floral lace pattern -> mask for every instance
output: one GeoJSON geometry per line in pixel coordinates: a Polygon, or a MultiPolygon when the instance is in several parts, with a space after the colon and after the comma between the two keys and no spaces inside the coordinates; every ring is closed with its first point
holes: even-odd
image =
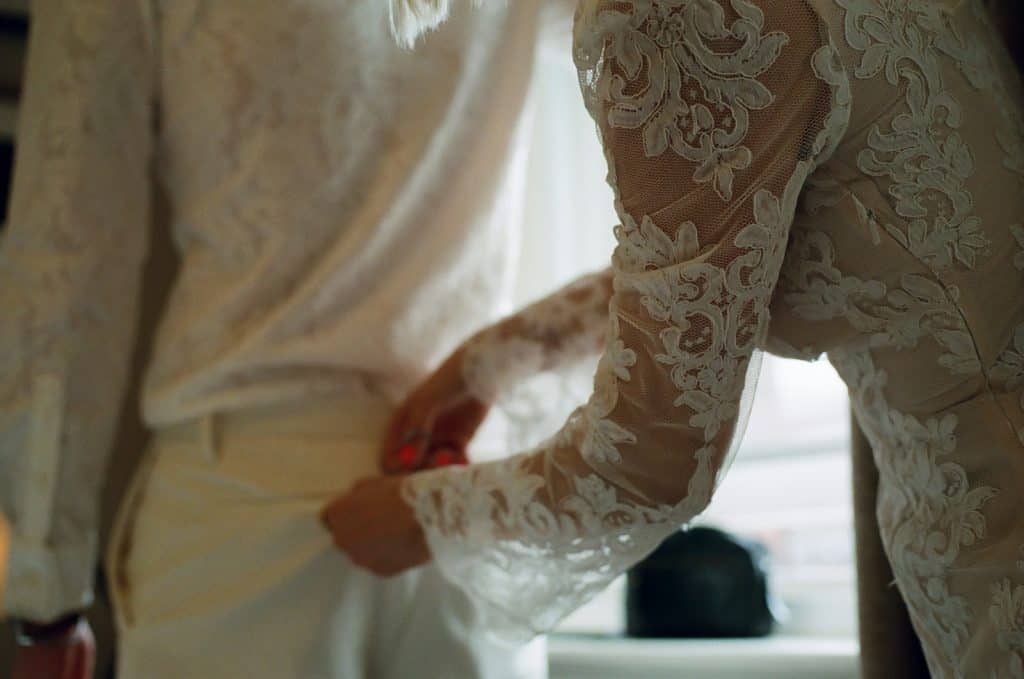
{"type": "Polygon", "coordinates": [[[731,24],[721,3],[689,1],[636,3],[635,10],[611,11],[601,3],[583,2],[580,8],[584,21],[594,29],[580,35],[577,45],[581,71],[597,77],[584,88],[602,101],[609,102],[606,115],[610,127],[643,129],[643,152],[651,158],[670,149],[696,164],[692,179],[697,183],[711,182],[722,201],[731,200],[735,174],[751,166],[751,150],[743,143],[749,130],[751,111],[768,108],[775,97],[757,78],[770,68],[789,39],[783,31],[764,32],[764,15],[756,3],[740,0],[731,4],[738,15],[731,24]],[[597,61],[607,47],[621,69],[599,68],[597,61]],[[743,43],[724,54],[711,47],[715,41],[738,39],[743,43]],[[628,84],[642,78],[647,86],[638,92],[628,84]]]}
{"type": "Polygon", "coordinates": [[[808,359],[826,352],[851,389],[858,418],[870,437],[882,476],[879,528],[935,677],[1016,676],[1021,589],[1017,573],[993,555],[1009,540],[1006,517],[1020,514],[1014,496],[998,491],[1016,470],[1023,413],[1006,410],[1024,387],[1024,300],[1019,292],[1024,208],[1013,201],[1022,165],[1021,94],[980,3],[973,0],[814,0],[810,3],[692,0],[589,0],[579,6],[575,49],[585,99],[605,146],[619,213],[610,330],[592,398],[549,443],[500,469],[461,470],[410,481],[410,494],[440,559],[469,589],[525,626],[542,628],[649,549],[666,531],[706,503],[728,455],[729,440],[741,422],[737,407],[753,345],[808,359]],[[795,110],[788,132],[806,151],[778,184],[768,167],[787,164],[785,147],[766,150],[763,141],[795,110]],[[799,87],[811,74],[832,93],[828,107],[799,107],[799,87]],[[789,60],[810,42],[799,12],[810,7],[818,44],[800,58],[801,74],[782,75],[789,60]],[[515,596],[534,588],[544,593],[520,606],[515,596]],[[470,562],[482,553],[489,566],[481,576],[470,562]]]}
{"type": "MultiPolygon", "coordinates": [[[[1002,128],[997,133],[997,139],[1004,154],[1003,165],[1017,176],[1019,191],[1024,193],[1024,111],[1013,105],[1010,91],[1003,80],[995,79],[991,86],[1003,124],[1002,128]]],[[[1024,413],[1024,365],[1024,322],[1016,328],[1012,341],[1012,347],[1008,347],[998,359],[990,374],[991,379],[999,386],[1009,392],[1021,391],[1020,410],[1024,413]]],[[[1024,223],[1010,224],[1009,229],[1017,247],[1012,264],[1016,270],[1024,272],[1024,223]]],[[[991,31],[995,31],[990,18],[980,5],[975,4],[975,14],[981,23],[991,31]]],[[[1024,424],[1018,430],[1018,438],[1024,445],[1024,424]]],[[[1003,49],[1002,57],[1005,62],[1011,58],[1003,49]]],[[[1017,81],[1018,93],[1024,84],[1017,81]]],[[[988,62],[991,72],[992,62],[988,62]]]]}
{"type": "MultiPolygon", "coordinates": [[[[835,0],[845,10],[843,27],[850,47],[858,54],[855,75],[864,80],[884,80],[904,98],[888,125],[873,124],[856,161],[867,176],[887,178],[892,211],[906,222],[898,227],[878,207],[870,208],[849,188],[826,178],[814,184],[808,196],[809,211],[852,210],[874,247],[884,251],[887,235],[930,271],[886,276],[898,286],[841,272],[833,234],[810,229],[797,234],[785,271],[785,301],[797,317],[820,322],[842,319],[868,340],[869,349],[833,351],[831,358],[851,390],[858,418],[871,439],[880,471],[879,523],[894,572],[924,645],[932,674],[937,677],[1018,676],[1019,658],[1012,656],[1010,675],[992,668],[1003,663],[991,651],[1015,651],[1010,630],[990,635],[978,590],[988,584],[962,577],[961,557],[979,560],[977,547],[987,547],[986,517],[999,493],[993,484],[973,480],[964,463],[977,447],[979,431],[959,432],[961,420],[952,410],[972,414],[971,406],[953,404],[943,413],[921,418],[890,405],[886,394],[891,388],[902,394],[906,386],[875,366],[875,355],[894,362],[892,351],[920,347],[950,374],[950,385],[976,384],[1010,393],[1022,387],[1018,373],[1020,337],[992,363],[987,365],[968,319],[980,312],[965,299],[964,289],[976,290],[977,282],[966,276],[954,285],[949,269],[973,270],[983,263],[993,271],[994,243],[1005,237],[985,227],[974,199],[976,159],[968,139],[978,143],[977,131],[967,129],[965,106],[949,86],[953,67],[975,93],[987,93],[1005,121],[991,145],[1005,152],[1004,167],[1014,171],[1020,112],[991,56],[988,42],[971,33],[971,25],[939,2],[835,0]],[[981,650],[986,637],[994,643],[990,651],[981,650]]],[[[998,586],[991,621],[1002,620],[1013,603],[1008,579],[998,586]]],[[[979,3],[972,4],[975,19],[985,17],[979,3]]],[[[1002,432],[988,434],[1005,442],[1002,432]]]]}
{"type": "Polygon", "coordinates": [[[479,332],[463,344],[461,372],[468,393],[480,401],[497,407],[503,419],[503,442],[507,450],[522,450],[532,448],[562,425],[567,417],[589,394],[594,363],[603,348],[608,322],[608,307],[612,291],[612,271],[608,270],[584,276],[520,312],[479,332]]]}
{"type": "Polygon", "coordinates": [[[607,326],[612,274],[611,270],[583,277],[503,322],[486,328],[465,343],[462,367],[463,377],[471,394],[487,404],[499,401],[524,380],[544,371],[555,370],[600,350],[607,326]]]}
{"type": "MultiPolygon", "coordinates": [[[[1019,404],[1022,411],[1024,411],[1024,324],[1020,324],[1015,330],[1011,347],[1004,350],[990,372],[990,376],[994,383],[1009,393],[1020,392],[1019,404]]],[[[1024,427],[1017,433],[1024,445],[1024,427]]]]}
{"type": "Polygon", "coordinates": [[[967,46],[938,3],[891,0],[835,0],[845,11],[846,37],[851,47],[863,53],[855,73],[858,78],[871,79],[882,74],[891,85],[905,87],[907,110],[894,116],[889,132],[876,125],[869,138],[869,147],[858,156],[859,169],[871,176],[891,178],[896,214],[908,220],[906,231],[888,223],[884,228],[910,251],[937,271],[957,265],[973,269],[991,245],[973,211],[974,199],[966,183],[975,171],[974,158],[958,131],[963,117],[963,107],[947,88],[937,55],[941,52],[955,59],[974,85],[981,88],[986,70],[978,65],[978,51],[967,46]]]}
{"type": "MultiPolygon", "coordinates": [[[[996,638],[998,647],[1009,656],[1006,676],[1016,679],[1024,678],[1024,585],[1014,585],[1008,577],[993,585],[991,607],[989,612],[992,623],[998,631],[996,638]]],[[[1018,571],[1024,574],[1024,559],[1017,562],[1018,571]]],[[[995,671],[992,676],[999,676],[995,671]]]]}
{"type": "MultiPolygon", "coordinates": [[[[1007,676],[1017,679],[1024,678],[1024,583],[1024,560],[1016,562],[1020,573],[1014,581],[1007,577],[993,584],[991,605],[989,610],[990,618],[996,630],[996,641],[999,648],[1010,657],[1006,668],[1007,676]]],[[[1012,340],[1012,344],[1001,353],[990,373],[993,383],[1007,393],[1019,392],[1019,410],[1024,413],[1024,322],[1016,327],[1012,340]]],[[[1008,143],[1012,135],[1004,134],[999,137],[1007,154],[1005,167],[1024,175],[1024,145],[1020,141],[1024,136],[1020,132],[1023,127],[1017,127],[1016,143],[1008,143]]],[[[1024,271],[1024,229],[1019,225],[1012,225],[1011,232],[1019,248],[1012,263],[1017,270],[1024,271]]],[[[1024,447],[1024,425],[1017,430],[1019,441],[1024,447]]]]}
{"type": "Polygon", "coordinates": [[[953,373],[961,375],[980,375],[982,370],[975,346],[957,303],[959,292],[955,286],[945,288],[931,277],[919,274],[905,274],[900,277],[900,287],[891,291],[879,280],[864,281],[855,276],[844,275],[835,265],[835,247],[828,234],[820,231],[800,231],[793,238],[784,272],[785,287],[784,300],[797,316],[813,322],[844,318],[859,332],[870,336],[871,346],[913,349],[924,339],[933,339],[942,349],[938,362],[953,373]]]}
{"type": "MultiPolygon", "coordinates": [[[[576,411],[559,433],[536,450],[502,462],[430,472],[410,478],[403,487],[443,571],[486,604],[494,624],[512,636],[544,631],[705,508],[730,450],[752,352],[764,336],[773,289],[785,257],[786,244],[799,193],[813,162],[789,146],[798,135],[764,136],[784,141],[772,152],[792,160],[748,178],[740,171],[755,171],[754,148],[748,140],[759,111],[769,111],[777,99],[759,79],[783,57],[791,36],[767,28],[767,17],[754,2],[735,0],[728,5],[702,1],[621,2],[590,0],[577,13],[576,58],[586,101],[603,139],[620,220],[605,346],[588,403],[576,411]],[[689,219],[677,220],[637,205],[617,180],[633,164],[676,165],[684,160],[676,190],[679,201],[699,200],[689,219]]],[[[816,130],[812,146],[818,152],[834,149],[847,119],[849,94],[834,48],[822,44],[820,27],[812,14],[799,52],[819,75],[790,105],[817,111],[817,82],[832,99],[818,118],[809,112],[793,124],[816,130]]],[[[535,365],[548,359],[550,341],[535,341],[560,324],[557,296],[548,309],[532,309],[491,338],[495,345],[513,348],[535,365]]],[[[486,341],[473,340],[475,355],[486,355],[486,341]]]]}
{"type": "Polygon", "coordinates": [[[944,655],[942,667],[954,668],[954,676],[961,676],[962,648],[969,636],[973,615],[966,598],[949,590],[948,577],[963,548],[973,545],[985,537],[985,518],[981,510],[998,493],[994,487],[972,484],[963,466],[951,460],[957,448],[957,417],[952,414],[922,421],[887,404],[885,393],[889,375],[875,368],[870,352],[850,353],[837,352],[830,357],[849,388],[858,418],[872,444],[880,473],[879,510],[880,526],[893,569],[916,623],[930,635],[944,655]]]}

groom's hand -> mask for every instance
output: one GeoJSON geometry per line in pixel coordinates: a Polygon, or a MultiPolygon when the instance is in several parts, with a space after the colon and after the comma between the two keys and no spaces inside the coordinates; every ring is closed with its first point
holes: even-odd
{"type": "Polygon", "coordinates": [[[321,515],[337,547],[348,555],[354,563],[378,575],[387,577],[399,574],[411,568],[427,563],[431,557],[425,538],[412,510],[401,496],[402,477],[379,477],[358,482],[349,492],[326,506],[321,515]]]}

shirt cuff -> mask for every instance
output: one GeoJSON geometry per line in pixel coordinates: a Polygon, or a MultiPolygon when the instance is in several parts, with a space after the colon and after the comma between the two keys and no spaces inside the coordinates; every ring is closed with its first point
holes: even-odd
{"type": "Polygon", "coordinates": [[[2,610],[7,617],[15,617],[39,623],[49,623],[73,611],[86,610],[93,602],[93,574],[98,542],[94,535],[79,544],[55,547],[40,547],[37,542],[24,540],[15,532],[10,532],[9,548],[2,593],[2,610]]]}

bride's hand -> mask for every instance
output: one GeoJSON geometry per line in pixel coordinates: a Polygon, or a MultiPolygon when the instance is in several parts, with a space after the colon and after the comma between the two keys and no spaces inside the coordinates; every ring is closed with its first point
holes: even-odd
{"type": "Polygon", "coordinates": [[[349,492],[327,505],[322,512],[321,518],[332,534],[335,545],[349,556],[354,563],[380,576],[389,577],[428,562],[431,558],[423,532],[411,508],[401,497],[401,477],[379,477],[358,482],[349,492]]]}
{"type": "Polygon", "coordinates": [[[462,350],[454,353],[406,398],[392,417],[380,455],[381,470],[386,474],[403,474],[427,468],[467,462],[466,451],[469,443],[486,416],[490,406],[471,394],[463,377],[462,368],[462,350]]]}

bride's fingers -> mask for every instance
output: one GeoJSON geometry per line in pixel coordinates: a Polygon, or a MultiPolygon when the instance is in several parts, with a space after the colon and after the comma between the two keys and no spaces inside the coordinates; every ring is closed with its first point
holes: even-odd
{"type": "Polygon", "coordinates": [[[487,405],[475,399],[466,399],[457,409],[444,413],[436,422],[431,433],[432,442],[444,444],[451,444],[462,449],[467,448],[483,422],[489,409],[487,405]]]}
{"type": "Polygon", "coordinates": [[[415,469],[422,461],[429,438],[428,431],[418,423],[424,418],[415,416],[412,409],[407,404],[392,420],[383,443],[380,456],[382,471],[387,474],[401,474],[415,469]]]}
{"type": "Polygon", "coordinates": [[[398,464],[395,455],[399,446],[402,445],[402,438],[407,427],[408,410],[408,404],[403,404],[393,414],[389,422],[381,444],[379,457],[383,473],[393,473],[398,471],[398,464]]]}
{"type": "Polygon", "coordinates": [[[421,467],[426,454],[426,441],[410,440],[403,443],[398,443],[383,459],[384,472],[390,475],[408,473],[421,467]]]}
{"type": "Polygon", "coordinates": [[[400,445],[394,455],[396,461],[398,466],[401,471],[410,472],[420,469],[423,465],[426,458],[428,441],[425,433],[420,432],[410,433],[409,439],[404,443],[400,445]]]}
{"type": "Polygon", "coordinates": [[[468,458],[464,447],[452,444],[440,444],[432,446],[428,452],[425,467],[429,469],[447,466],[468,464],[468,458]]]}
{"type": "Polygon", "coordinates": [[[410,415],[402,419],[390,434],[382,458],[384,470],[388,474],[406,473],[423,468],[426,461],[427,450],[431,441],[431,432],[437,417],[431,413],[410,415]]]}

